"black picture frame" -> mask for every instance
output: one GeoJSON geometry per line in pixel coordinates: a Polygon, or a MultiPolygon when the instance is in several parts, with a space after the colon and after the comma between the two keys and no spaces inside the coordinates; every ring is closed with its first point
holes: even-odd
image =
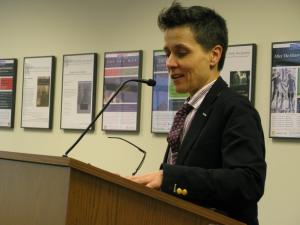
{"type": "Polygon", "coordinates": [[[251,43],[248,44],[229,45],[227,51],[223,68],[221,71],[221,75],[223,79],[227,82],[230,88],[231,88],[240,94],[248,98],[250,102],[254,105],[255,103],[255,93],[256,71],[257,48],[257,44],[251,43]]]}
{"type": "Polygon", "coordinates": [[[48,129],[52,129],[53,119],[54,88],[55,86],[55,76],[56,60],[55,56],[36,56],[32,57],[24,57],[23,66],[23,75],[22,98],[21,127],[22,128],[31,128],[48,129]]]}
{"type": "Polygon", "coordinates": [[[5,59],[0,59],[0,128],[14,128],[15,108],[16,89],[17,75],[17,68],[18,62],[16,58],[3,58],[5,59]]]}
{"type": "MultiPolygon", "coordinates": [[[[91,122],[95,115],[96,93],[97,75],[97,71],[98,53],[80,53],[78,54],[67,54],[63,55],[62,79],[61,100],[61,106],[60,129],[67,130],[84,130],[91,122]]],[[[94,130],[96,126],[93,125],[90,130],[94,130]]]]}
{"type": "Polygon", "coordinates": [[[299,120],[300,106],[300,41],[284,41],[282,42],[272,42],[271,55],[270,91],[269,124],[269,137],[271,138],[300,139],[300,124],[299,120]]]}
{"type": "Polygon", "coordinates": [[[175,92],[175,88],[169,78],[168,71],[166,65],[166,55],[164,50],[153,50],[153,67],[152,76],[155,81],[156,79],[156,86],[152,90],[152,99],[151,122],[151,132],[158,134],[164,134],[168,133],[171,128],[173,120],[175,114],[184,102],[188,96],[188,94],[180,94],[175,92]]]}
{"type": "MultiPolygon", "coordinates": [[[[104,112],[102,116],[102,131],[118,131],[139,132],[140,126],[140,114],[141,92],[141,84],[137,82],[129,82],[120,92],[111,103],[104,112]]],[[[135,50],[131,51],[123,51],[105,52],[104,55],[103,101],[103,107],[109,99],[123,82],[132,79],[140,79],[142,75],[143,51],[141,50],[135,50]]]]}

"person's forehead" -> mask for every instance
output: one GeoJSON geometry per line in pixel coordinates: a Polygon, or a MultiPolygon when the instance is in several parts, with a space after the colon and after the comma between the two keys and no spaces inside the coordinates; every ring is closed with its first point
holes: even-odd
{"type": "Polygon", "coordinates": [[[164,37],[165,45],[168,46],[170,45],[175,46],[181,46],[193,44],[197,44],[194,34],[190,28],[188,27],[174,27],[176,28],[167,29],[164,33],[164,37]]]}

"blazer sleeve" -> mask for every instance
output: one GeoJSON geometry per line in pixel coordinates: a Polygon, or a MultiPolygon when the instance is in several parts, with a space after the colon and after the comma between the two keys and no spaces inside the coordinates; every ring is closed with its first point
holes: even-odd
{"type": "MultiPolygon", "coordinates": [[[[200,165],[189,165],[188,159],[181,165],[170,165],[163,163],[161,167],[163,170],[163,182],[161,187],[162,191],[172,194],[187,200],[207,206],[221,206],[225,208],[234,205],[256,203],[263,194],[266,171],[264,137],[260,119],[258,113],[250,103],[243,98],[237,97],[224,102],[214,110],[215,116],[211,116],[214,124],[219,123],[223,125],[217,129],[216,127],[208,128],[212,141],[204,141],[205,145],[200,146],[202,133],[200,132],[198,143],[196,150],[208,152],[214,148],[214,152],[219,152],[221,160],[218,166],[214,166],[210,168],[200,165]],[[178,188],[186,192],[178,192],[178,188]]],[[[209,122],[206,126],[210,126],[209,122]]]]}

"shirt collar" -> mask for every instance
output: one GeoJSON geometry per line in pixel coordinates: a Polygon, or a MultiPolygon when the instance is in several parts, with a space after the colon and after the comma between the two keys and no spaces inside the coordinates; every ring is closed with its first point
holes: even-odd
{"type": "Polygon", "coordinates": [[[196,92],[193,96],[188,97],[187,102],[189,104],[195,109],[199,108],[199,107],[206,95],[209,91],[213,84],[215,83],[216,79],[207,84],[196,92]]]}

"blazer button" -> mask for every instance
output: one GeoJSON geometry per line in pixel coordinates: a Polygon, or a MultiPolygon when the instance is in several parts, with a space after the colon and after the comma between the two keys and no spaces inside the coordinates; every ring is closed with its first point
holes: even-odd
{"type": "Polygon", "coordinates": [[[182,190],[182,195],[185,196],[188,194],[188,191],[185,189],[182,190]]]}
{"type": "Polygon", "coordinates": [[[181,188],[177,188],[176,191],[177,194],[180,195],[182,194],[182,189],[181,188]]]}

